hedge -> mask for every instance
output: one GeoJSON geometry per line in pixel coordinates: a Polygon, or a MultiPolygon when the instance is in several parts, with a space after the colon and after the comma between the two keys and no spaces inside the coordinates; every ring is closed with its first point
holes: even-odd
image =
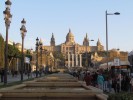
{"type": "Polygon", "coordinates": [[[109,95],[109,96],[108,100],[133,100],[133,93],[115,93],[117,94],[113,94],[109,95]]]}

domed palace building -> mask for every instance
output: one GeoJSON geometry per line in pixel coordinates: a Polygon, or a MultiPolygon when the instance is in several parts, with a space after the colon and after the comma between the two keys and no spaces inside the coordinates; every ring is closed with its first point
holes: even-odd
{"type": "Polygon", "coordinates": [[[96,45],[97,46],[90,46],[89,43],[90,40],[88,38],[87,33],[83,41],[83,44],[81,45],[75,42],[74,36],[70,29],[69,30],[69,31],[67,35],[66,36],[66,41],[63,43],[59,45],[55,45],[55,39],[53,33],[52,35],[50,43],[50,46],[45,46],[44,44],[43,48],[50,52],[54,52],[55,51],[63,53],[66,59],[65,64],[65,66],[70,67],[82,67],[82,54],[86,52],[91,52],[104,51],[104,48],[102,44],[101,45],[99,38],[96,45]]]}

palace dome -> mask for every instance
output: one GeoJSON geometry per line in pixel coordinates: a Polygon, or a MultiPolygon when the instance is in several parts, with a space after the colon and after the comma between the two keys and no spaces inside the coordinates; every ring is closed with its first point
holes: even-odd
{"type": "Polygon", "coordinates": [[[66,37],[66,43],[75,43],[74,38],[74,36],[70,29],[69,30],[69,31],[66,37]]]}
{"type": "Polygon", "coordinates": [[[69,34],[68,32],[67,37],[74,37],[74,36],[70,29],[69,30],[69,34]]]}

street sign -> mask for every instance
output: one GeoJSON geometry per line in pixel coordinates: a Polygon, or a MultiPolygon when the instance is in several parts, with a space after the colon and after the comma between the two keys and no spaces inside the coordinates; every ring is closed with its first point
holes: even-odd
{"type": "Polygon", "coordinates": [[[30,63],[30,58],[26,57],[25,58],[25,63],[31,64],[30,63]]]}
{"type": "Polygon", "coordinates": [[[115,58],[114,61],[114,66],[120,66],[120,59],[119,58],[115,58]]]}

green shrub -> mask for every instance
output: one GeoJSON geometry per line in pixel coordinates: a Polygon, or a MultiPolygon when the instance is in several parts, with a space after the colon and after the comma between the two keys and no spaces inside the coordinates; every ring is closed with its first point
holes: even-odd
{"type": "Polygon", "coordinates": [[[108,100],[133,100],[133,93],[115,93],[117,94],[113,94],[109,95],[109,96],[108,100]]]}

